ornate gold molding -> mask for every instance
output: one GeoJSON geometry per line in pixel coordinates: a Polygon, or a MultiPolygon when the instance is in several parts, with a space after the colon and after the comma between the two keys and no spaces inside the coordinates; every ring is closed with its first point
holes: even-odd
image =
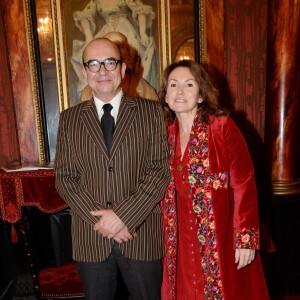
{"type": "Polygon", "coordinates": [[[35,115],[35,119],[37,138],[37,142],[39,159],[39,163],[43,166],[46,162],[45,153],[45,148],[43,134],[42,118],[41,113],[41,109],[39,95],[38,78],[36,60],[36,53],[34,44],[33,29],[32,18],[32,14],[30,4],[30,0],[23,0],[24,13],[25,17],[25,21],[27,40],[27,44],[29,56],[29,64],[30,70],[32,91],[34,107],[35,115]]]}
{"type": "Polygon", "coordinates": [[[158,22],[160,31],[159,38],[160,60],[161,58],[160,69],[160,75],[162,75],[163,71],[171,62],[171,49],[170,28],[170,12],[169,1],[167,0],[163,0],[165,1],[158,1],[158,7],[159,17],[158,15],[159,20],[158,22]]]}
{"type": "Polygon", "coordinates": [[[200,59],[200,63],[205,63],[206,61],[206,52],[207,48],[206,39],[206,8],[205,1],[207,0],[199,0],[199,39],[200,59]]]}
{"type": "Polygon", "coordinates": [[[63,12],[62,5],[60,0],[51,0],[52,16],[53,24],[54,46],[55,50],[56,64],[57,79],[59,102],[59,108],[60,112],[64,110],[70,106],[69,80],[68,74],[67,57],[65,42],[65,29],[63,23],[63,12]]]}

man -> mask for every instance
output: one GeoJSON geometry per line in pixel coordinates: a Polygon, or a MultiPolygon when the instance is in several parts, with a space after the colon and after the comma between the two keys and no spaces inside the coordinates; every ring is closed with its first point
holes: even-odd
{"type": "MultiPolygon", "coordinates": [[[[123,61],[126,65],[126,69],[124,77],[121,83],[122,90],[128,95],[137,97],[151,99],[149,100],[159,101],[158,96],[156,90],[139,74],[143,72],[139,70],[142,66],[138,63],[140,58],[136,50],[131,47],[128,42],[127,38],[122,33],[118,32],[109,32],[104,36],[116,44],[120,49],[123,61]]],[[[80,98],[80,102],[91,99],[92,95],[92,90],[88,84],[83,90],[80,98]]]]}
{"type": "Polygon", "coordinates": [[[164,254],[163,246],[161,212],[159,204],[169,180],[168,161],[165,126],[161,107],[153,101],[128,96],[123,93],[120,85],[127,66],[122,61],[119,48],[107,38],[99,38],[90,42],[85,49],[83,55],[84,66],[82,70],[84,76],[93,91],[93,99],[81,103],[61,113],[57,144],[55,167],[56,181],[56,188],[71,208],[72,218],[73,257],[78,263],[78,267],[87,300],[112,299],[116,289],[118,268],[121,273],[125,284],[133,299],[160,299],[161,273],[161,259],[164,254]],[[112,145],[105,125],[109,124],[113,115],[114,123],[112,145]]]}

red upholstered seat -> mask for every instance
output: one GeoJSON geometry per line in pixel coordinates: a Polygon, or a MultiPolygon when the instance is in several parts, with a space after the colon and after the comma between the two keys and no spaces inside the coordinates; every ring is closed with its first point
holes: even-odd
{"type": "Polygon", "coordinates": [[[40,291],[41,298],[55,298],[53,297],[62,298],[66,298],[83,297],[83,287],[79,276],[77,270],[77,266],[75,262],[73,262],[57,267],[53,267],[41,270],[39,275],[40,291]]]}

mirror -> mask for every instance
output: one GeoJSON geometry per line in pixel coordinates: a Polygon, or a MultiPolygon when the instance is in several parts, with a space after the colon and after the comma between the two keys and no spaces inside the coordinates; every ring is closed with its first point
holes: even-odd
{"type": "Polygon", "coordinates": [[[171,56],[171,62],[176,62],[183,59],[190,59],[201,63],[205,63],[206,51],[206,35],[205,0],[170,0],[170,16],[171,56]]]}
{"type": "Polygon", "coordinates": [[[36,0],[36,22],[38,37],[38,41],[40,56],[41,73],[42,77],[43,93],[43,104],[45,112],[45,135],[47,135],[48,145],[48,156],[50,161],[54,161],[56,145],[56,137],[58,128],[59,116],[58,94],[57,85],[56,69],[54,45],[54,40],[52,22],[51,5],[50,0],[36,0]]]}
{"type": "Polygon", "coordinates": [[[173,62],[184,59],[195,59],[194,38],[194,0],[187,0],[183,1],[175,0],[170,0],[170,12],[171,52],[171,61],[173,62]]]}

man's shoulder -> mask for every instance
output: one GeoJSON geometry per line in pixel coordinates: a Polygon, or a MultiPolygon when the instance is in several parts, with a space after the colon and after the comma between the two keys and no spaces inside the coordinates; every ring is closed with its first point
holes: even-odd
{"type": "Polygon", "coordinates": [[[150,99],[139,97],[137,97],[125,95],[126,99],[132,101],[136,106],[141,107],[149,107],[151,109],[155,109],[160,106],[159,102],[154,101],[150,99]]]}
{"type": "Polygon", "coordinates": [[[93,104],[93,100],[92,99],[80,103],[70,107],[66,109],[62,112],[62,115],[66,115],[70,116],[71,115],[78,114],[82,111],[89,109],[93,104]]]}

